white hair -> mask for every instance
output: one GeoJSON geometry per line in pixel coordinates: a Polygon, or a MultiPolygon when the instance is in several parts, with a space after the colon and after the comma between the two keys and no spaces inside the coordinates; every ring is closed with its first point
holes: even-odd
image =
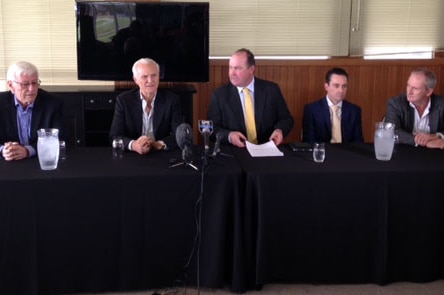
{"type": "Polygon", "coordinates": [[[156,67],[158,72],[160,72],[160,67],[158,63],[152,59],[150,58],[142,58],[138,60],[133,64],[132,70],[133,76],[136,76],[137,74],[137,67],[139,64],[143,64],[147,65],[150,64],[154,64],[156,67]]]}
{"type": "Polygon", "coordinates": [[[38,70],[36,66],[29,62],[24,61],[20,61],[10,65],[8,68],[7,75],[7,81],[14,81],[18,78],[17,77],[23,74],[28,75],[28,76],[35,75],[39,76],[38,70]]]}

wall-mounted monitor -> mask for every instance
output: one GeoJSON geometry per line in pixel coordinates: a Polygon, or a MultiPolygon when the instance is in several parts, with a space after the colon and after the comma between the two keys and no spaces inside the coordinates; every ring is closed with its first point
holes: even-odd
{"type": "Polygon", "coordinates": [[[77,1],[76,5],[77,49],[78,79],[86,80],[132,81],[131,69],[134,62],[140,58],[147,57],[154,59],[159,63],[161,72],[161,81],[168,82],[205,82],[209,80],[209,3],[205,2],[194,3],[176,2],[103,2],[77,1]]]}

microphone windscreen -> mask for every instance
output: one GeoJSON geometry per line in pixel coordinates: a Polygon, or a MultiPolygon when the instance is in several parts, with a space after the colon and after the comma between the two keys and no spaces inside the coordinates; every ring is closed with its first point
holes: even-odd
{"type": "Polygon", "coordinates": [[[176,140],[177,144],[182,151],[184,149],[186,145],[191,145],[193,141],[193,136],[192,129],[190,125],[186,123],[182,123],[177,127],[176,132],[176,140]]]}

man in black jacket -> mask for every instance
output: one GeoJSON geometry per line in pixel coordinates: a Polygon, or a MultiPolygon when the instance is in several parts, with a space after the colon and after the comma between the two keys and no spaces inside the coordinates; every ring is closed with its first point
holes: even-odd
{"type": "Polygon", "coordinates": [[[116,100],[115,110],[110,132],[110,139],[120,136],[123,140],[125,150],[129,150],[134,151],[142,155],[149,153],[152,149],[159,150],[176,145],[175,136],[176,129],[183,121],[179,97],[175,94],[171,92],[158,89],[160,76],[159,66],[154,60],[147,58],[142,58],[134,63],[132,70],[134,82],[138,85],[138,89],[130,90],[119,95],[116,100]]]}
{"type": "Polygon", "coordinates": [[[208,112],[208,119],[213,121],[214,128],[213,137],[217,134],[221,134],[222,143],[230,143],[235,146],[240,147],[245,147],[245,141],[261,144],[271,140],[277,145],[281,144],[284,137],[288,135],[294,124],[294,120],[287,106],[281,91],[276,83],[254,77],[255,69],[255,58],[250,50],[242,48],[233,53],[229,62],[229,73],[230,82],[214,91],[211,96],[211,100],[208,112]],[[255,118],[252,126],[254,135],[250,136],[247,124],[247,115],[246,108],[247,96],[246,91],[251,98],[252,96],[254,112],[251,116],[255,118]]]}
{"type": "Polygon", "coordinates": [[[0,154],[6,161],[26,159],[25,158],[36,156],[37,134],[37,130],[43,128],[54,128],[59,129],[59,137],[63,138],[63,102],[59,99],[45,91],[39,88],[40,83],[38,70],[35,65],[25,61],[20,61],[9,66],[7,74],[7,84],[10,90],[0,94],[0,154]]]}

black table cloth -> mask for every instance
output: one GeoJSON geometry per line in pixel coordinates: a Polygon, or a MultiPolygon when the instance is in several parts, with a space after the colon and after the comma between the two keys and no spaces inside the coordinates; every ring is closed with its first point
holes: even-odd
{"type": "Polygon", "coordinates": [[[209,161],[209,168],[203,176],[190,167],[169,168],[170,159],[181,159],[180,151],[156,152],[146,156],[126,152],[122,160],[112,160],[111,148],[81,148],[68,150],[67,157],[55,171],[40,171],[37,158],[14,162],[0,160],[0,294],[51,294],[143,290],[183,284],[215,288],[229,286],[233,291],[240,292],[270,283],[371,283],[384,284],[400,281],[425,282],[444,278],[444,151],[398,145],[391,162],[376,161],[372,144],[326,145],[325,163],[314,163],[310,152],[293,152],[285,146],[281,147],[285,157],[252,158],[245,149],[223,147],[224,153],[231,153],[234,157],[219,156],[209,161]],[[196,230],[197,202],[202,195],[201,243],[199,248],[194,243],[196,230]],[[195,254],[190,258],[194,244],[199,254],[199,265],[195,254]]]}
{"type": "Polygon", "coordinates": [[[241,171],[234,159],[212,160],[203,178],[203,195],[201,191],[202,174],[188,167],[168,168],[171,158],[181,159],[180,151],[166,152],[154,152],[146,156],[140,156],[134,153],[125,153],[123,159],[113,161],[111,148],[80,148],[68,151],[66,160],[60,162],[57,170],[41,171],[36,158],[15,162],[0,161],[0,294],[50,294],[136,290],[185,284],[216,288],[229,284],[234,290],[242,288],[242,266],[236,267],[235,258],[243,256],[235,252],[244,249],[232,238],[240,236],[239,203],[242,190],[241,171]],[[194,243],[196,231],[197,199],[202,196],[201,244],[194,247],[194,256],[190,257],[194,243]],[[191,265],[183,269],[189,260],[191,265]],[[197,253],[200,258],[197,268],[197,253]]]}
{"type": "Polygon", "coordinates": [[[444,256],[444,152],[419,147],[397,146],[391,162],[376,161],[372,144],[344,145],[327,145],[325,163],[313,163],[311,152],[293,152],[285,147],[281,148],[286,156],[269,158],[252,158],[246,150],[233,149],[246,175],[245,212],[244,217],[247,273],[249,287],[259,287],[264,284],[277,282],[328,283],[373,283],[384,284],[396,281],[424,282],[443,278],[444,256]]]}

